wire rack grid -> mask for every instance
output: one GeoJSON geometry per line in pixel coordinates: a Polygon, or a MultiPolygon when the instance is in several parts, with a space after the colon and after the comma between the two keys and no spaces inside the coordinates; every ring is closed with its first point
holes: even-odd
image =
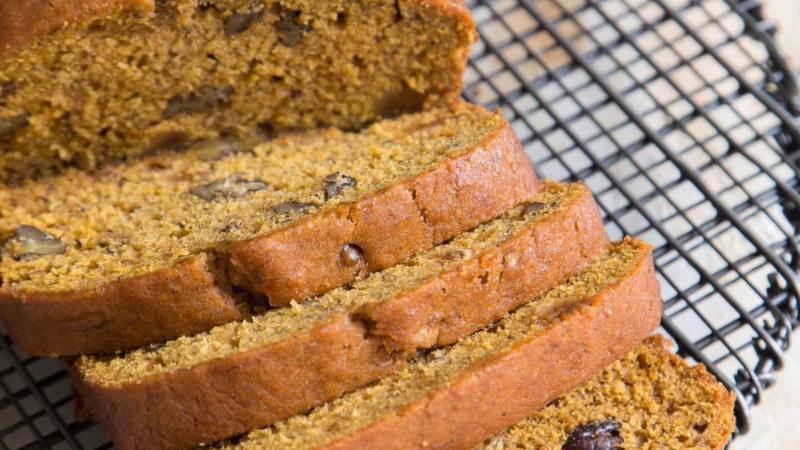
{"type": "MultiPolygon", "coordinates": [[[[512,123],[540,175],[559,180],[584,180],[594,190],[612,236],[635,235],[652,242],[664,300],[662,331],[678,343],[680,354],[705,365],[737,395],[737,432],[746,434],[750,425],[750,406],[759,402],[763,390],[773,384],[800,317],[798,309],[800,250],[796,237],[800,219],[800,196],[797,191],[800,130],[796,117],[800,111],[796,83],[770,37],[775,28],[762,18],[759,2],[751,0],[468,0],[482,37],[471,54],[464,95],[470,101],[501,110],[512,123]]],[[[69,377],[56,360],[32,358],[15,349],[4,334],[0,340],[0,449],[112,449],[99,424],[75,423],[69,377]]]]}
{"type": "Polygon", "coordinates": [[[797,141],[797,123],[785,106],[792,104],[794,83],[768,34],[775,28],[750,16],[759,12],[756,2],[737,3],[732,0],[506,0],[473,3],[483,40],[473,54],[466,97],[482,104],[499,107],[513,122],[540,174],[559,179],[583,179],[592,187],[606,216],[612,235],[634,234],[653,243],[665,306],[662,329],[679,344],[681,354],[706,364],[738,396],[737,419],[740,434],[749,431],[749,409],[774,380],[771,372],[780,368],[798,318],[797,244],[796,240],[797,168],[786,158],[797,141]]]}

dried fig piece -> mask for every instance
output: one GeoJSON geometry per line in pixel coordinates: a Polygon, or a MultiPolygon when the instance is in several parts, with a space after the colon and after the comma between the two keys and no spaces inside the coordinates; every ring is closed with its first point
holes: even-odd
{"type": "Polygon", "coordinates": [[[35,227],[27,225],[20,225],[15,231],[12,237],[6,243],[3,250],[8,253],[15,259],[19,259],[23,257],[53,255],[66,253],[67,245],[50,235],[35,227]]]}
{"type": "Polygon", "coordinates": [[[326,200],[339,196],[343,192],[345,188],[350,187],[354,188],[357,183],[355,179],[349,176],[336,172],[325,177],[324,190],[326,200]]]}
{"type": "Polygon", "coordinates": [[[22,114],[3,119],[0,119],[0,137],[6,136],[11,134],[20,129],[26,127],[29,123],[27,114],[22,114]]]}
{"type": "Polygon", "coordinates": [[[192,147],[197,151],[198,158],[204,161],[209,161],[222,159],[237,153],[251,152],[255,146],[254,143],[232,138],[222,138],[203,141],[196,144],[192,147]]]}
{"type": "Polygon", "coordinates": [[[245,180],[238,176],[234,176],[224,179],[216,180],[208,184],[197,186],[190,189],[189,193],[197,197],[207,201],[211,201],[219,197],[234,198],[241,198],[252,192],[268,189],[268,185],[264,182],[260,180],[245,180]]]}
{"type": "Polygon", "coordinates": [[[275,205],[272,208],[275,213],[281,215],[295,213],[303,213],[311,209],[317,205],[309,203],[305,203],[293,201],[289,201],[275,205]]]}
{"type": "Polygon", "coordinates": [[[185,97],[181,96],[176,96],[170,99],[163,113],[164,118],[169,118],[181,114],[189,114],[213,109],[217,104],[227,102],[236,89],[229,85],[217,87],[206,85],[202,85],[194,92],[185,97]]]}
{"type": "Polygon", "coordinates": [[[594,422],[578,426],[571,433],[562,447],[563,450],[621,450],[620,446],[624,441],[620,435],[621,424],[613,420],[609,419],[601,422],[594,422]]]}
{"type": "Polygon", "coordinates": [[[300,16],[300,11],[287,11],[282,14],[278,24],[278,28],[282,33],[282,43],[288,47],[295,47],[301,42],[305,33],[312,31],[310,26],[298,23],[298,20],[300,16]]]}
{"type": "Polygon", "coordinates": [[[352,244],[345,244],[342,248],[340,252],[340,259],[345,266],[350,267],[354,266],[363,261],[363,250],[359,246],[352,244]]]}
{"type": "Polygon", "coordinates": [[[236,13],[226,18],[224,25],[224,31],[227,36],[233,36],[241,33],[247,30],[253,21],[254,21],[262,16],[262,11],[245,14],[236,13]]]}

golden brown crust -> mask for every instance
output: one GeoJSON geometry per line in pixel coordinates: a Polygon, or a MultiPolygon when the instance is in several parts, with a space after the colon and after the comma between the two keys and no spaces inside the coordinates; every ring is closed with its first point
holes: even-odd
{"type": "Polygon", "coordinates": [[[409,0],[407,1],[412,2],[438,9],[459,17],[461,21],[474,27],[474,22],[471,16],[469,9],[464,0],[409,0]]]}
{"type": "MultiPolygon", "coordinates": [[[[221,358],[187,369],[141,379],[115,387],[99,385],[76,376],[76,383],[82,383],[81,391],[120,449],[174,449],[220,439],[274,422],[335,398],[339,395],[394,371],[403,359],[399,353],[389,363],[383,345],[389,338],[371,335],[358,318],[337,317],[309,332],[293,335],[261,349],[240,353],[231,358],[221,358]]],[[[557,285],[584,268],[593,257],[601,253],[608,241],[599,212],[587,187],[583,193],[559,208],[546,220],[539,221],[498,247],[486,251],[488,258],[478,257],[458,265],[431,281],[415,287],[388,302],[399,308],[417,308],[417,315],[405,313],[399,321],[386,314],[375,316],[371,329],[392,330],[397,338],[416,335],[417,322],[430,323],[428,317],[443,318],[456,303],[461,311],[471,310],[459,323],[444,324],[439,339],[403,341],[406,350],[455,341],[488,324],[508,310],[557,285]],[[564,229],[576,229],[577,219],[585,236],[540,242],[534,252],[529,249],[532,239],[540,234],[528,229],[543,226],[545,233],[558,231],[562,220],[564,229]],[[502,264],[485,268],[494,280],[489,289],[471,269],[479,261],[516,261],[502,273],[502,264]],[[460,300],[436,301],[442,291],[456,293],[460,300]],[[541,260],[561,253],[565,255],[556,261],[541,260]],[[410,298],[413,305],[404,304],[410,298]]]]}
{"type": "Polygon", "coordinates": [[[353,204],[341,205],[335,209],[270,234],[230,245],[226,251],[231,279],[234,284],[267,296],[272,306],[287,306],[290,302],[320,294],[352,280],[361,272],[382,270],[487,220],[498,216],[513,206],[532,197],[541,186],[525,153],[509,124],[505,123],[472,150],[411,179],[362,198],[353,204]],[[363,250],[364,262],[348,267],[338,257],[345,244],[357,245],[363,250]]]}
{"type": "MultiPolygon", "coordinates": [[[[81,424],[87,422],[93,421],[94,417],[88,405],[85,403],[76,383],[71,383],[71,396],[73,405],[73,409],[75,418],[75,422],[81,424]]],[[[75,358],[71,358],[62,358],[61,361],[64,367],[70,374],[72,380],[77,379],[77,372],[75,369],[75,358]]]]}
{"type": "Polygon", "coordinates": [[[108,434],[113,437],[116,447],[122,449],[181,449],[244,432],[260,424],[268,424],[313,407],[366,383],[392,373],[403,364],[403,360],[391,356],[383,350],[377,340],[364,338],[365,331],[363,325],[344,316],[339,317],[290,341],[280,341],[268,346],[230,358],[212,361],[193,369],[164,374],[140,384],[115,388],[107,388],[79,383],[80,397],[89,405],[94,415],[102,420],[108,434]]]}
{"type": "Polygon", "coordinates": [[[469,448],[513,425],[572,388],[577,386],[607,365],[624,355],[658,326],[662,307],[659,285],[655,275],[651,256],[643,254],[636,268],[628,275],[577,308],[562,314],[558,321],[544,329],[536,336],[516,345],[513,350],[460,375],[441,389],[360,431],[319,447],[314,450],[354,450],[377,448],[384,450],[419,448],[456,450],[469,448]]]}
{"type": "MultiPolygon", "coordinates": [[[[309,217],[291,226],[252,240],[234,244],[217,256],[234,284],[267,296],[273,305],[281,306],[319,294],[351,281],[364,272],[382,269],[398,263],[416,253],[501,214],[513,206],[534,196],[541,184],[510,125],[505,123],[472,150],[403,182],[318,215],[309,217]],[[357,244],[363,249],[365,264],[345,265],[339,257],[344,244],[357,244]]],[[[228,280],[220,280],[216,283],[204,256],[197,256],[171,268],[86,291],[44,295],[10,289],[0,290],[0,315],[13,341],[29,354],[43,356],[103,353],[134,348],[200,332],[240,318],[231,297],[220,289],[228,280]],[[49,324],[43,332],[41,324],[49,324]]]]}
{"type": "Polygon", "coordinates": [[[40,37],[48,34],[71,23],[84,21],[107,14],[113,11],[123,12],[140,11],[152,11],[156,8],[154,0],[27,0],[22,2],[10,1],[0,2],[0,59],[16,51],[40,37]]]}
{"type": "Polygon", "coordinates": [[[609,242],[600,213],[588,187],[583,186],[583,192],[525,231],[506,240],[499,245],[421,285],[394,298],[370,304],[361,312],[371,325],[370,332],[383,338],[385,346],[393,350],[412,351],[416,349],[450,344],[474,331],[479,327],[499,319],[508,311],[545,292],[581,270],[593,260],[609,242]],[[476,303],[473,299],[488,299],[476,303]]]}
{"type": "Polygon", "coordinates": [[[17,346],[31,354],[44,356],[85,354],[107,352],[122,348],[138,347],[184,335],[195,334],[222,323],[238,320],[242,317],[234,298],[216,286],[205,253],[185,259],[168,269],[98,287],[88,291],[38,294],[0,290],[0,319],[17,346]]]}

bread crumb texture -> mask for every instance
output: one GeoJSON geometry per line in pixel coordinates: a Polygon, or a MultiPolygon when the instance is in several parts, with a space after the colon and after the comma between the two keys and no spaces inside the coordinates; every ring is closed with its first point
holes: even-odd
{"type": "MultiPolygon", "coordinates": [[[[368,304],[391,298],[468,260],[479,257],[481,252],[497,245],[527,227],[534,225],[586,190],[583,185],[547,182],[541,191],[528,203],[515,207],[504,215],[456,237],[444,244],[425,251],[405,262],[383,271],[374,273],[348,286],[336,289],[319,297],[295,304],[290,308],[273,309],[241,322],[227,324],[194,336],[184,337],[156,346],[131,352],[121,356],[83,356],[78,365],[82,377],[89,383],[109,386],[135,382],[145,377],[192,367],[205,362],[254,349],[322,325],[340,314],[351,314],[368,304]]],[[[568,287],[561,287],[567,296],[568,287]]]]}
{"type": "Polygon", "coordinates": [[[504,125],[503,119],[478,107],[460,105],[456,110],[438,109],[381,122],[359,132],[345,132],[331,128],[299,134],[288,133],[257,146],[241,148],[241,141],[224,145],[216,141],[183,153],[171,152],[89,173],[73,169],[61,177],[44,181],[30,181],[18,187],[0,190],[0,242],[2,287],[12,292],[43,293],[87,289],[166,268],[190,256],[206,252],[213,254],[222,245],[264,235],[341,204],[348,203],[421,173],[435,165],[464,153],[504,125]]]}
{"type": "Polygon", "coordinates": [[[721,449],[728,443],[735,426],[733,411],[734,395],[728,391],[701,365],[691,367],[682,359],[667,350],[668,340],[654,335],[622,359],[612,364],[583,385],[573,390],[499,436],[484,443],[474,450],[509,450],[536,449],[559,450],[577,426],[611,420],[621,425],[619,432],[622,442],[619,447],[625,449],[721,449]]]}
{"type": "Polygon", "coordinates": [[[474,25],[463,5],[456,3],[413,0],[157,0],[154,10],[112,11],[61,28],[0,60],[0,182],[15,183],[25,178],[47,176],[71,166],[91,168],[104,161],[125,158],[166,148],[182,147],[194,141],[229,136],[269,135],[278,130],[294,130],[329,126],[352,130],[386,117],[457,102],[469,48],[475,38],[474,25]]]}
{"type": "Polygon", "coordinates": [[[409,366],[371,386],[350,393],[304,415],[300,415],[253,432],[234,443],[219,444],[216,448],[249,450],[254,449],[272,449],[295,450],[315,448],[362,429],[447,385],[449,381],[473,367],[502,356],[553,323],[561,314],[581,305],[585,301],[624,276],[644,257],[649,257],[650,247],[641,241],[627,239],[612,245],[582,272],[544,295],[519,308],[490,328],[476,333],[449,347],[419,353],[412,358],[409,366]]]}

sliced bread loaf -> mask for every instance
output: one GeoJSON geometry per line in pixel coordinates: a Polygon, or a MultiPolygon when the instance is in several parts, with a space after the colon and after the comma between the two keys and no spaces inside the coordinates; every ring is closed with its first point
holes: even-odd
{"type": "Polygon", "coordinates": [[[702,365],[690,366],[667,349],[669,342],[662,337],[652,336],[623,358],[610,365],[587,382],[516,425],[499,436],[480,445],[474,450],[507,450],[530,449],[553,450],[575,450],[613,448],[626,449],[649,449],[653,448],[722,450],[728,442],[735,427],[733,408],[736,396],[724,388],[702,365]]]}
{"type": "Polygon", "coordinates": [[[282,137],[247,151],[231,154],[230,148],[212,147],[182,154],[167,154],[89,174],[75,171],[51,181],[27,183],[19,188],[0,190],[0,245],[3,259],[0,265],[0,318],[14,341],[27,352],[38,355],[72,355],[128,349],[196,333],[247,316],[249,308],[265,303],[280,307],[327,291],[373,271],[384,269],[500,214],[517,204],[533,197],[540,186],[528,159],[507,122],[498,115],[470,105],[462,105],[454,111],[439,109],[382,122],[359,133],[346,133],[332,129],[282,137]]]}
{"type": "Polygon", "coordinates": [[[330,126],[353,129],[383,118],[436,105],[451,105],[457,102],[469,48],[475,37],[474,24],[461,0],[52,0],[0,3],[0,183],[56,173],[71,165],[89,169],[103,162],[222,136],[271,135],[275,130],[330,126]]]}
{"type": "Polygon", "coordinates": [[[346,392],[394,372],[405,363],[406,352],[437,345],[450,344],[504,316],[507,311],[556,286],[585,267],[595,257],[602,254],[608,242],[600,214],[586,185],[546,183],[538,197],[498,218],[390,269],[291,308],[273,310],[244,322],[228,324],[199,335],[184,338],[119,357],[82,357],[75,367],[77,385],[85,401],[103,423],[119,449],[177,449],[225,438],[280,420],[333,399],[346,392]]]}
{"type": "Polygon", "coordinates": [[[474,334],[449,347],[417,354],[409,366],[371,386],[354,391],[306,414],[293,417],[214,448],[230,450],[279,449],[283,450],[362,449],[398,450],[417,449],[468,449],[501,432],[567,392],[630,351],[658,326],[662,303],[648,244],[627,238],[613,245],[582,272],[561,285],[518,309],[491,328],[474,334]]]}

